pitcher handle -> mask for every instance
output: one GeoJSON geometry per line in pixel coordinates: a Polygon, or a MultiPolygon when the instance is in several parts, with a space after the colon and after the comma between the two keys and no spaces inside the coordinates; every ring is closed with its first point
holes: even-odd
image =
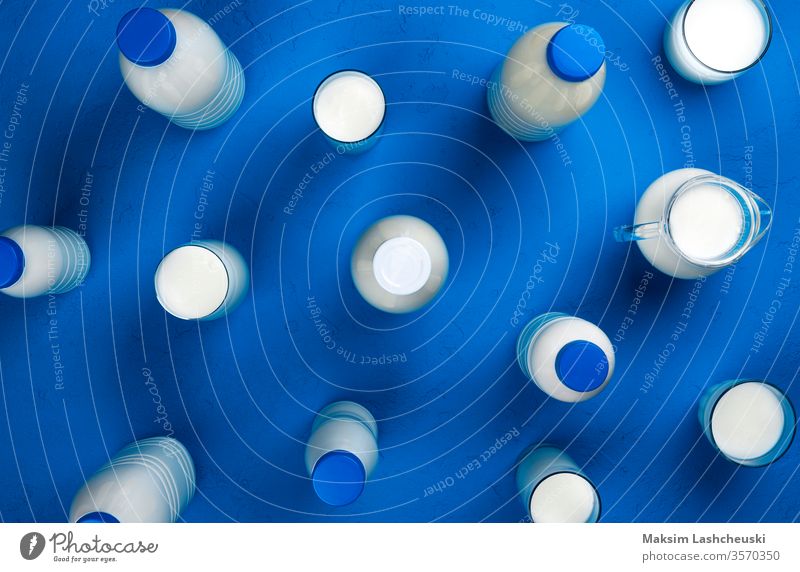
{"type": "Polygon", "coordinates": [[[768,203],[761,197],[751,192],[750,195],[756,203],[760,215],[759,219],[760,225],[758,232],[753,238],[752,243],[754,244],[760,240],[764,236],[771,226],[773,216],[772,209],[768,203]]]}
{"type": "Polygon", "coordinates": [[[660,221],[651,222],[634,225],[618,226],[614,231],[615,239],[619,242],[629,242],[649,239],[659,236],[661,223],[660,221]]]}

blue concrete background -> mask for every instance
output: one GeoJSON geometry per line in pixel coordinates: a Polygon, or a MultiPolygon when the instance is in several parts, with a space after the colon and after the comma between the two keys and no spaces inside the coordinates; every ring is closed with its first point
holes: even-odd
{"type": "Polygon", "coordinates": [[[514,466],[522,450],[541,439],[564,446],[599,486],[605,521],[797,521],[800,517],[800,445],[766,469],[743,469],[715,457],[696,420],[698,396],[712,383],[741,376],[769,379],[798,403],[798,271],[791,258],[800,227],[800,111],[795,59],[800,57],[800,14],[791,0],[774,0],[775,36],[764,62],[733,83],[707,90],[683,81],[666,67],[677,92],[669,93],[657,66],[663,27],[680,0],[464,2],[418,15],[391,1],[194,1],[186,7],[209,21],[245,67],[247,91],[239,114],[215,131],[192,134],[139,105],[120,80],[113,34],[118,20],[136,1],[50,2],[0,1],[0,144],[5,146],[0,226],[53,222],[85,231],[94,265],[83,287],[52,300],[0,298],[0,518],[4,521],[63,521],[80,483],[128,441],[171,433],[187,445],[197,465],[198,494],[183,515],[186,521],[519,521],[526,515],[515,491],[514,466]],[[776,208],[769,235],[734,268],[698,284],[653,274],[636,248],[613,242],[612,227],[631,221],[637,197],[659,174],[686,165],[704,167],[750,185],[776,208]],[[606,94],[586,117],[563,133],[564,159],[552,142],[520,146],[489,121],[482,85],[525,27],[566,18],[593,25],[604,35],[610,54],[606,94]],[[422,216],[439,229],[450,248],[452,273],[445,292],[430,307],[408,316],[386,316],[361,301],[349,277],[348,257],[360,233],[377,218],[400,213],[422,216]],[[575,406],[547,400],[514,364],[514,341],[526,321],[548,309],[574,313],[600,324],[618,345],[616,378],[601,396],[575,406]],[[194,237],[225,239],[245,252],[254,272],[250,296],[228,320],[190,324],[166,316],[154,297],[152,275],[164,252],[194,237]],[[335,510],[317,500],[304,473],[303,448],[316,409],[343,397],[361,402],[378,417],[382,452],[372,480],[357,503],[335,510]],[[384,139],[369,153],[353,158],[333,154],[311,121],[310,97],[321,78],[342,67],[363,69],[378,78],[388,100],[384,139]],[[292,205],[292,195],[305,178],[303,195],[292,205]]]}

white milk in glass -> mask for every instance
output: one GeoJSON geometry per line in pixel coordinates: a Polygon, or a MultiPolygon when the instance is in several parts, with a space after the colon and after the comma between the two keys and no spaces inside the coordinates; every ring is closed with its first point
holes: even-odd
{"type": "Polygon", "coordinates": [[[401,215],[382,219],[367,230],[359,241],[352,256],[351,269],[355,285],[363,297],[374,307],[393,313],[411,312],[425,305],[435,297],[445,282],[449,266],[448,253],[444,242],[436,230],[426,222],[414,217],[401,215]]]}
{"type": "Polygon", "coordinates": [[[727,458],[742,465],[756,466],[768,464],[781,455],[788,446],[794,432],[795,418],[793,410],[784,394],[772,385],[758,381],[734,381],[716,386],[708,391],[701,401],[701,422],[710,441],[727,458]]]}
{"type": "Polygon", "coordinates": [[[579,523],[596,522],[600,515],[600,499],[596,489],[572,458],[559,448],[546,444],[533,447],[524,454],[517,468],[516,478],[518,490],[532,522],[539,523],[579,523]]]}
{"type": "Polygon", "coordinates": [[[156,9],[144,7],[132,10],[125,14],[118,25],[117,43],[120,50],[119,63],[122,75],[130,91],[145,105],[169,118],[173,123],[188,129],[210,129],[223,123],[236,112],[244,96],[245,78],[240,64],[207,22],[187,11],[172,9],[156,9]]]}
{"type": "Polygon", "coordinates": [[[249,269],[243,257],[232,245],[218,241],[198,241],[179,247],[165,256],[155,273],[155,284],[158,301],[166,311],[178,318],[189,320],[209,320],[218,318],[233,310],[245,296],[249,285],[249,269]]]}
{"type": "Polygon", "coordinates": [[[733,79],[758,62],[767,50],[771,36],[771,17],[764,3],[759,0],[689,0],[679,8],[666,30],[664,38],[665,52],[673,67],[686,79],[700,84],[717,84],[733,79]]]}
{"type": "Polygon", "coordinates": [[[377,140],[376,136],[383,124],[385,113],[385,98],[382,90],[375,80],[362,72],[351,70],[344,70],[330,75],[318,87],[313,100],[313,115],[320,129],[332,144],[342,153],[363,152],[377,140]]]}
{"type": "Polygon", "coordinates": [[[602,93],[606,77],[605,46],[600,34],[589,26],[556,22],[544,24],[529,31],[514,44],[503,63],[498,66],[488,87],[488,106],[495,123],[512,136],[523,141],[543,141],[585,114],[596,102],[602,93]]]}
{"type": "Polygon", "coordinates": [[[91,262],[91,258],[88,246],[83,238],[76,232],[63,227],[49,227],[33,225],[22,225],[7,230],[0,234],[0,292],[17,298],[30,298],[48,294],[57,294],[69,291],[80,285],[88,273],[91,262]]]}
{"type": "Polygon", "coordinates": [[[634,225],[616,228],[615,234],[618,241],[635,241],[646,258],[660,271],[678,278],[690,279],[709,275],[737,261],[757,243],[770,227],[772,215],[769,205],[760,197],[731,180],[701,169],[680,169],[663,175],[650,185],[637,204],[634,225]]]}

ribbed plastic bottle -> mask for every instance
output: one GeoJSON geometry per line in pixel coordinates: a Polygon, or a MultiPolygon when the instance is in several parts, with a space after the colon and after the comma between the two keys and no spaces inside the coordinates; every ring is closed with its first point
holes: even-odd
{"type": "Polygon", "coordinates": [[[541,141],[547,139],[586,113],[596,102],[603,90],[606,75],[605,46],[600,34],[590,26],[562,23],[547,23],[530,30],[515,43],[504,62],[496,69],[488,90],[488,106],[494,121],[511,136],[523,141],[541,141]]]}
{"type": "Polygon", "coordinates": [[[134,442],[124,448],[112,459],[88,480],[75,496],[70,510],[69,521],[73,523],[134,523],[138,522],[159,523],[175,522],[193,497],[195,490],[195,471],[193,462],[186,448],[177,440],[167,437],[155,437],[134,442]]]}
{"type": "Polygon", "coordinates": [[[339,401],[326,406],[316,416],[306,448],[305,463],[317,496],[324,502],[333,506],[343,506],[354,502],[361,494],[367,480],[377,463],[379,453],[377,440],[378,434],[377,424],[371,413],[361,405],[350,401],[339,401]]]}
{"type": "Polygon", "coordinates": [[[205,21],[185,10],[167,9],[159,10],[143,7],[129,11],[120,21],[117,30],[117,42],[120,52],[119,61],[122,75],[131,92],[146,106],[162,114],[181,127],[198,130],[210,129],[223,123],[236,112],[244,96],[245,80],[240,63],[205,21]]]}
{"type": "Polygon", "coordinates": [[[529,322],[519,336],[517,346],[518,363],[524,374],[549,396],[564,402],[580,402],[594,397],[607,386],[613,374],[615,362],[613,346],[604,332],[588,321],[562,313],[551,312],[541,315],[529,322]]]}
{"type": "Polygon", "coordinates": [[[30,298],[47,294],[60,294],[73,289],[82,283],[90,268],[91,258],[88,246],[83,238],[74,231],[63,227],[50,227],[31,225],[24,225],[8,229],[0,235],[0,292],[19,298],[30,298]]]}

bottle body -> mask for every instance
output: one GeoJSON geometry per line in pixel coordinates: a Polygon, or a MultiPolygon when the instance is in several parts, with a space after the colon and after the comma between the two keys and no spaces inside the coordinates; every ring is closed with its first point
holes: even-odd
{"type": "Polygon", "coordinates": [[[81,284],[88,273],[91,262],[88,246],[83,238],[72,230],[62,227],[48,227],[32,225],[23,225],[6,230],[0,236],[16,245],[22,258],[22,268],[16,281],[1,289],[2,292],[13,297],[28,298],[49,294],[57,294],[69,291],[81,284]]]}
{"type": "Polygon", "coordinates": [[[728,460],[746,466],[756,467],[768,465],[782,456],[792,442],[796,428],[796,414],[790,402],[783,392],[768,383],[751,380],[731,380],[711,387],[700,397],[699,420],[704,433],[714,448],[728,460]]]}
{"type": "Polygon", "coordinates": [[[214,240],[203,240],[193,242],[177,248],[167,254],[157,268],[155,276],[155,285],[157,298],[164,309],[175,317],[187,320],[212,320],[225,316],[239,305],[248,291],[250,275],[248,265],[238,250],[229,244],[214,240]]]}
{"type": "Polygon", "coordinates": [[[592,398],[604,390],[613,375],[615,360],[613,346],[605,333],[595,325],[582,319],[562,313],[551,312],[536,317],[524,327],[517,341],[517,353],[518,363],[524,374],[552,398],[566,402],[578,402],[592,398]]]}
{"type": "Polygon", "coordinates": [[[316,493],[326,503],[335,506],[343,506],[356,500],[360,495],[366,481],[377,464],[378,456],[378,430],[376,421],[370,412],[361,405],[348,401],[339,401],[331,404],[322,409],[315,418],[305,451],[305,463],[316,493]]]}
{"type": "Polygon", "coordinates": [[[70,511],[69,522],[118,522],[125,523],[142,522],[163,523],[174,522],[192,499],[195,489],[195,471],[193,462],[186,448],[177,440],[166,437],[154,437],[132,443],[123,449],[87,481],[75,496],[70,511]]]}
{"type": "MultiPolygon", "coordinates": [[[[119,57],[121,73],[129,89],[143,104],[160,113],[181,127],[198,130],[210,129],[223,123],[235,113],[241,103],[245,88],[245,79],[240,63],[208,24],[196,16],[184,10],[163,9],[156,12],[164,15],[174,30],[174,46],[165,61],[152,65],[146,65],[130,60],[122,48],[119,57]]],[[[118,38],[118,43],[125,29],[125,22],[121,22],[118,38]]]]}
{"type": "Polygon", "coordinates": [[[516,474],[517,487],[522,501],[532,522],[567,523],[592,523],[599,519],[601,507],[599,495],[594,486],[571,457],[557,447],[543,444],[531,448],[525,453],[518,466],[516,474]]]}
{"type": "Polygon", "coordinates": [[[415,217],[399,215],[382,219],[369,228],[361,237],[352,255],[351,270],[354,282],[360,294],[374,307],[390,313],[402,313],[414,311],[431,301],[444,285],[449,269],[449,259],[445,243],[437,231],[426,222],[415,217]]]}
{"type": "MultiPolygon", "coordinates": [[[[570,25],[565,23],[547,23],[539,26],[528,32],[515,43],[504,62],[496,68],[488,90],[488,106],[494,121],[510,135],[520,140],[533,142],[547,139],[586,113],[595,103],[602,93],[606,75],[605,63],[589,78],[578,81],[567,80],[557,74],[548,60],[548,49],[555,35],[570,25]]],[[[588,46],[598,51],[602,49],[601,60],[606,50],[600,40],[597,46],[588,46]]],[[[595,55],[591,53],[592,66],[596,63],[595,55]]],[[[591,34],[585,39],[589,43],[595,35],[591,34]]]]}

